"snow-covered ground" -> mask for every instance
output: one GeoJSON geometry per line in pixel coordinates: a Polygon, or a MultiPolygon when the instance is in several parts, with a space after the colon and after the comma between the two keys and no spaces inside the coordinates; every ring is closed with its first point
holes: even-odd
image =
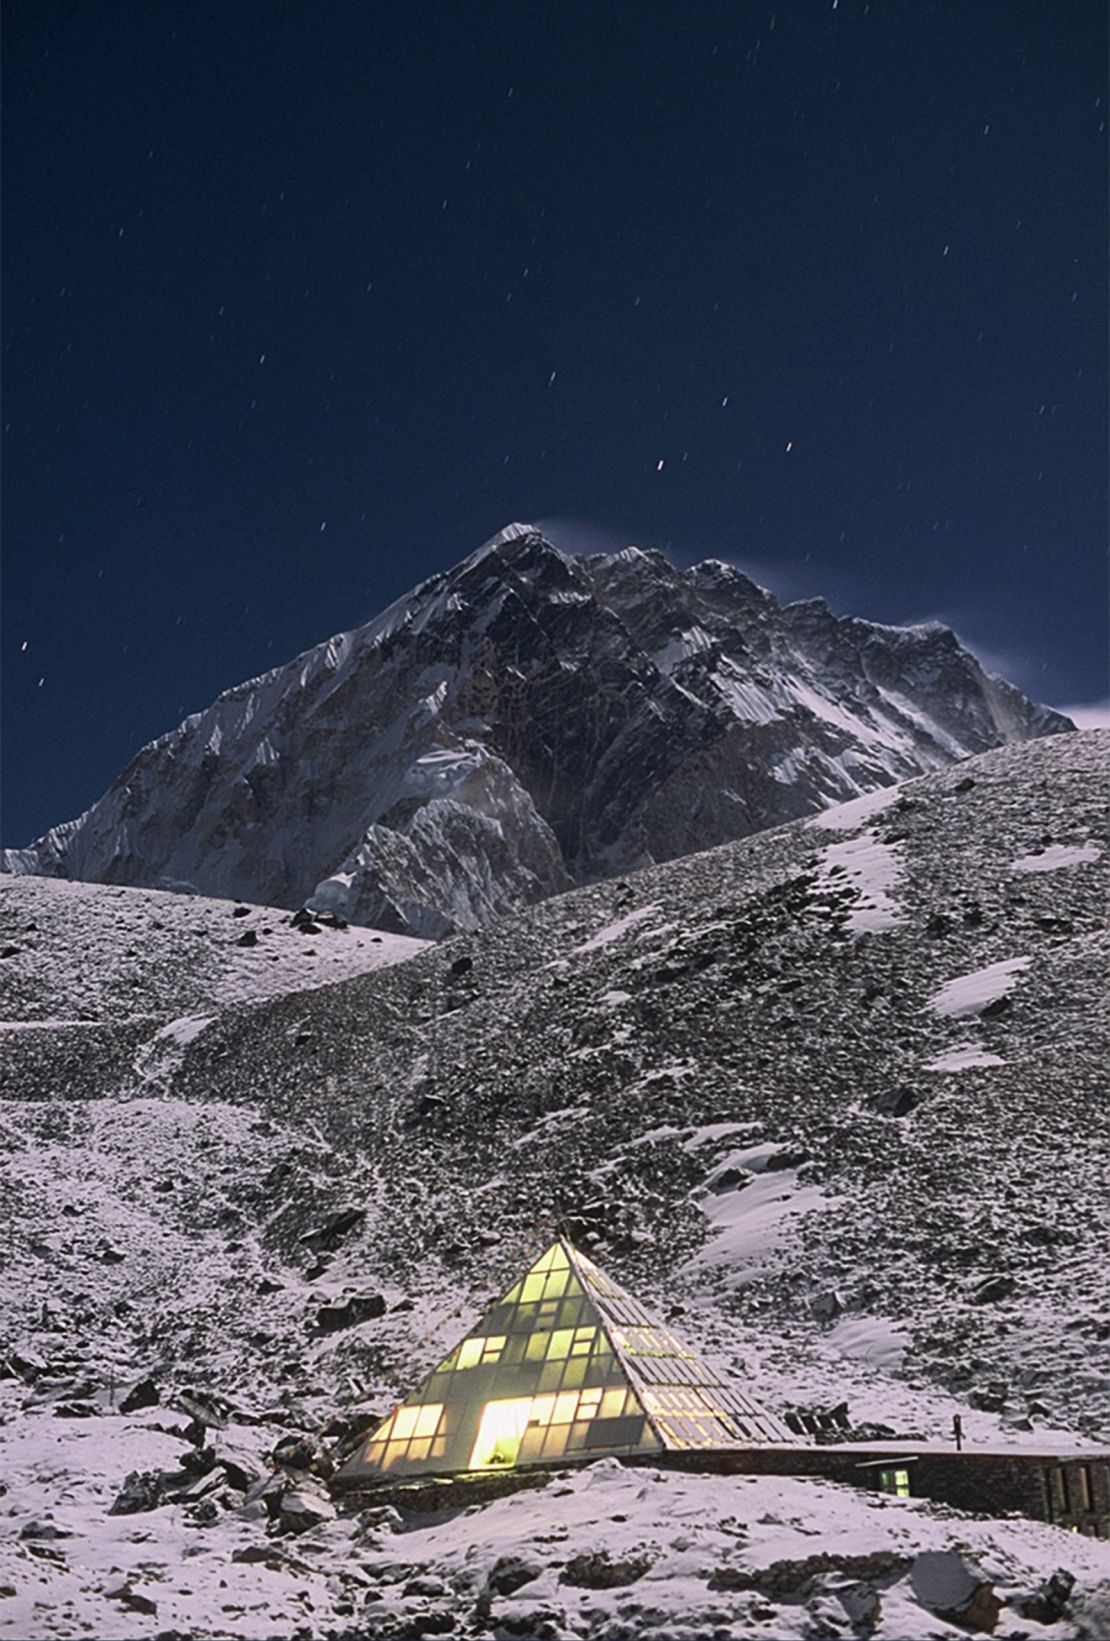
{"type": "Polygon", "coordinates": [[[32,1024],[109,1023],[162,1016],[180,1019],[348,979],[409,958],[428,945],[423,941],[359,927],[341,929],[319,923],[308,934],[293,926],[290,913],[280,909],[155,890],[39,878],[0,877],[0,1032],[32,1024]]]}
{"type": "MultiPolygon", "coordinates": [[[[28,879],[1,881],[0,982],[0,1240],[0,1634],[30,1636],[424,1634],[436,1631],[599,1636],[849,1635],[848,1585],[875,1585],[878,1637],[956,1635],[913,1593],[913,1559],[952,1545],[1014,1602],[1060,1565],[1081,1580],[1072,1614],[1046,1634],[1096,1637],[1106,1628],[1107,1547],[1021,1520],[991,1521],[808,1481],[679,1477],[601,1467],[441,1522],[335,1518],[299,1537],[277,1536],[225,1471],[198,1473],[196,1496],[128,1516],[106,1513],[128,1473],[172,1470],[185,1452],[181,1390],[196,1385],[234,1404],[215,1451],[234,1451],[243,1482],[282,1434],[319,1431],[335,1414],[388,1410],[560,1225],[768,1406],[847,1410],[868,1439],[946,1439],[959,1412],[970,1446],[1091,1446],[1110,1431],[1107,1296],[1107,824],[1101,794],[1110,736],[1087,733],[993,753],[846,810],[570,895],[439,948],[324,927],[305,936],[281,914],[159,893],[28,879]],[[121,1392],[150,1376],[161,1406],[122,1416],[121,1392]],[[1013,863],[1057,846],[1083,855],[1045,871],[1013,871],[1013,863]],[[755,1576],[833,1547],[833,1568],[755,1576]],[[899,1567],[864,1575],[844,1558],[894,1551],[899,1567]],[[513,1593],[498,1561],[515,1554],[534,1571],[513,1593]],[[829,870],[868,856],[895,875],[829,870]],[[898,915],[861,928],[881,891],[898,915]],[[330,968],[388,965],[326,985],[330,968]]],[[[996,1634],[1041,1633],[1010,1605],[996,1634]]]]}
{"type": "MultiPolygon", "coordinates": [[[[1077,1580],[1071,1615],[1051,1627],[1053,1637],[1098,1636],[1110,1612],[1110,1557],[1105,1546],[1032,1521],[969,1519],[941,1506],[797,1478],[691,1476],[602,1459],[583,1470],[557,1474],[543,1487],[437,1516],[401,1515],[389,1505],[322,1521],[301,1535],[266,1531],[264,1503],[230,1487],[218,1468],[197,1479],[194,1499],[129,1514],[110,1513],[129,1474],[176,1471],[186,1446],[169,1432],[182,1421],[169,1410],[153,1408],[138,1414],[57,1420],[32,1412],[5,1441],[6,1537],[0,1544],[0,1635],[142,1637],[155,1633],[210,1637],[478,1634],[688,1641],[852,1635],[859,1624],[878,1641],[933,1641],[967,1632],[926,1605],[922,1573],[941,1574],[959,1596],[963,1579],[985,1582],[1002,1605],[994,1634],[1016,1640],[1032,1633],[1020,1608],[1059,1569],[1077,1580]]],[[[214,1438],[247,1474],[264,1476],[257,1428],[214,1438]]]]}

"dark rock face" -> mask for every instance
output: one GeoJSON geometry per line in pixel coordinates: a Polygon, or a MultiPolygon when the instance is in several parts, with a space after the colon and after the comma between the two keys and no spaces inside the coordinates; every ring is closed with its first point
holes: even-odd
{"type": "Polygon", "coordinates": [[[161,1475],[156,1472],[133,1472],[128,1474],[121,1489],[109,1511],[111,1515],[142,1513],[155,1509],[165,1501],[161,1475]]]}
{"type": "Polygon", "coordinates": [[[366,1320],[373,1320],[385,1315],[386,1305],[384,1298],[380,1294],[350,1296],[340,1304],[321,1306],[316,1313],[316,1326],[323,1332],[332,1332],[354,1326],[366,1320]]]}
{"type": "Polygon", "coordinates": [[[124,1396],[119,1405],[120,1412],[125,1414],[158,1404],[160,1399],[158,1387],[152,1379],[147,1378],[140,1381],[124,1396]]]}
{"type": "Polygon", "coordinates": [[[1069,729],[1069,722],[986,674],[950,631],[933,625],[898,630],[834,616],[819,600],[784,606],[725,562],[708,561],[684,572],[639,549],[584,559],[568,558],[529,526],[513,525],[447,573],[435,576],[367,626],[328,641],[276,671],[230,690],[207,710],[140,751],[119,780],[89,812],[3,860],[7,870],[144,886],[183,880],[204,893],[301,908],[295,926],[312,935],[322,915],[433,937],[468,929],[580,883],[704,849],[1000,744],[1069,729]]]}
{"type": "Polygon", "coordinates": [[[587,1589],[608,1589],[629,1585],[642,1578],[652,1565],[652,1557],[641,1555],[613,1558],[605,1550],[577,1555],[566,1563],[561,1576],[562,1582],[587,1589]]]}

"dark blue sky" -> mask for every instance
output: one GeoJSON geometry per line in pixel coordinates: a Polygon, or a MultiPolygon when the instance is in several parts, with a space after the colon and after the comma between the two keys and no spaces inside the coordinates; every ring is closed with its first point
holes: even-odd
{"type": "Polygon", "coordinates": [[[453,562],[511,518],[572,519],[688,560],[712,554],[757,567],[771,585],[883,620],[945,616],[1038,697],[1062,705],[1106,692],[1106,42],[1102,0],[724,1],[357,0],[6,0],[4,53],[3,842],[18,844],[91,803],[141,745],[231,685],[370,615],[418,579],[453,562]]]}

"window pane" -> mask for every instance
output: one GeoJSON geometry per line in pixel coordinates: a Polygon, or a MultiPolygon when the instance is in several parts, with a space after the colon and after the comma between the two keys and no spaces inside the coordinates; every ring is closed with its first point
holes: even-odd
{"type": "Polygon", "coordinates": [[[419,1437],[429,1437],[434,1435],[443,1412],[442,1404],[426,1406],[419,1411],[415,1426],[414,1434],[419,1437]]]}
{"type": "Polygon", "coordinates": [[[569,1354],[572,1338],[571,1330],[565,1329],[552,1332],[549,1337],[549,1342],[546,1355],[548,1360],[559,1360],[564,1358],[569,1354]]]}
{"type": "Polygon", "coordinates": [[[460,1371],[474,1366],[480,1361],[484,1339],[467,1339],[459,1348],[457,1366],[460,1371]]]}

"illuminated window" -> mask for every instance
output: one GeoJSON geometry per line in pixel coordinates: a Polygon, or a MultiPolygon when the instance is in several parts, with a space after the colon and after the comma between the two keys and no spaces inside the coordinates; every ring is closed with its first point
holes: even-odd
{"type": "Polygon", "coordinates": [[[469,1464],[469,1469],[489,1469],[510,1467],[517,1462],[522,1439],[527,1428],[531,1401],[530,1397],[490,1402],[486,1404],[469,1464]]]}
{"type": "Polygon", "coordinates": [[[904,1469],[899,1468],[888,1470],[879,1470],[879,1489],[885,1493],[900,1497],[907,1497],[911,1496],[909,1472],[904,1469]]]}

